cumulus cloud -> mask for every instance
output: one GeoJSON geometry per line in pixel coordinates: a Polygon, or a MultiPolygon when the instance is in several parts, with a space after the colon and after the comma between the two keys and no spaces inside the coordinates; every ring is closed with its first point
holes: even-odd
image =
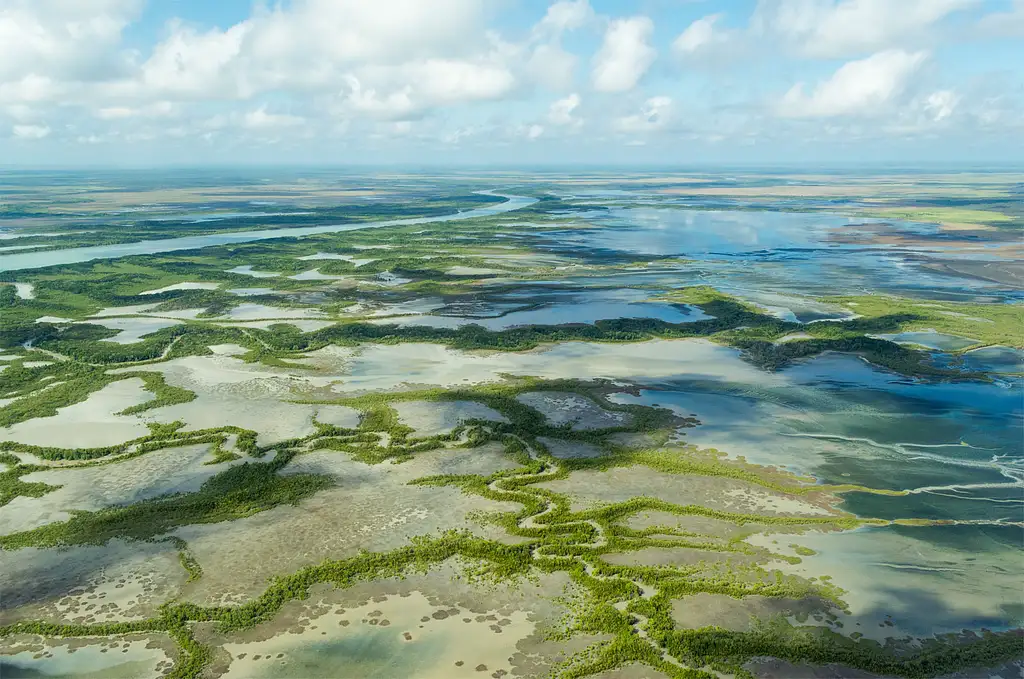
{"type": "Polygon", "coordinates": [[[595,19],[595,13],[589,4],[588,0],[560,0],[549,6],[544,16],[536,25],[534,31],[543,34],[553,33],[559,35],[564,31],[578,29],[595,19]]]}
{"type": "Polygon", "coordinates": [[[755,31],[774,36],[809,56],[825,58],[845,57],[869,53],[903,45],[908,41],[920,39],[938,22],[953,13],[975,4],[976,0],[760,0],[751,22],[755,31]]]}
{"type": "Polygon", "coordinates": [[[281,114],[267,113],[266,106],[262,106],[245,114],[243,121],[244,127],[251,130],[265,130],[286,128],[299,126],[306,122],[304,118],[288,114],[281,114]]]}
{"type": "Polygon", "coordinates": [[[618,118],[615,122],[615,126],[618,131],[626,133],[645,133],[662,129],[668,121],[668,116],[672,106],[672,98],[665,96],[654,96],[645,101],[639,113],[618,118]]]}
{"type": "Polygon", "coordinates": [[[956,93],[950,90],[944,90],[931,93],[925,100],[923,104],[924,109],[934,122],[940,122],[950,117],[953,113],[959,102],[959,98],[956,93]]]}
{"type": "Polygon", "coordinates": [[[550,90],[563,91],[571,86],[578,59],[576,55],[564,49],[561,42],[563,35],[568,32],[577,30],[594,22],[596,15],[587,0],[560,0],[550,6],[542,19],[535,24],[531,32],[531,41],[533,45],[526,61],[526,71],[531,81],[538,83],[550,90]]]}
{"type": "Polygon", "coordinates": [[[38,140],[49,136],[51,131],[49,127],[44,125],[38,125],[21,124],[12,126],[12,136],[18,139],[29,140],[38,140]]]}
{"type": "Polygon", "coordinates": [[[593,60],[592,78],[594,89],[601,92],[625,92],[633,89],[655,60],[656,50],[650,45],[649,41],[654,29],[654,23],[646,16],[636,16],[628,18],[611,20],[606,30],[602,44],[593,60]]]}
{"type": "Polygon", "coordinates": [[[929,56],[924,51],[910,52],[899,50],[886,50],[861,60],[847,62],[827,80],[818,83],[811,95],[804,92],[805,82],[796,83],[784,96],[779,104],[779,113],[786,117],[868,116],[882,112],[883,107],[904,91],[908,81],[929,56]]]}
{"type": "Polygon", "coordinates": [[[0,6],[0,83],[21,79],[28,75],[64,80],[90,80],[104,76],[115,61],[123,29],[137,16],[141,6],[140,0],[5,0],[0,6]]]}
{"type": "Polygon", "coordinates": [[[566,97],[553,102],[550,107],[548,113],[548,120],[550,124],[563,127],[570,126],[578,126],[581,122],[579,118],[573,116],[574,111],[579,107],[581,100],[578,94],[574,93],[566,97]]]}
{"type": "Polygon", "coordinates": [[[95,111],[96,117],[102,120],[120,120],[134,118],[155,118],[166,117],[174,114],[178,108],[171,102],[162,101],[139,107],[119,106],[101,107],[95,111]]]}
{"type": "Polygon", "coordinates": [[[483,148],[563,137],[572,144],[717,139],[729,144],[775,142],[792,135],[812,140],[857,130],[857,139],[882,135],[1003,134],[1009,141],[1024,124],[1015,72],[995,83],[992,73],[1007,70],[991,51],[976,50],[969,80],[958,70],[942,73],[947,57],[968,54],[967,40],[1024,34],[1024,0],[759,0],[754,14],[730,15],[728,25],[720,12],[695,19],[677,35],[656,35],[652,18],[588,0],[546,0],[544,3],[495,3],[493,0],[284,0],[259,4],[218,27],[191,22],[202,14],[169,20],[148,45],[127,39],[130,24],[158,4],[143,0],[0,0],[0,142],[26,156],[62,141],[111,144],[179,139],[192,143],[241,147],[238,141],[312,138],[376,150],[376,140],[403,137],[402,149],[443,143],[483,148]],[[783,68],[796,75],[766,101],[760,95],[755,68],[703,81],[702,67],[746,61],[753,54],[768,74],[783,68]],[[943,42],[958,12],[973,5],[980,19],[960,26],[961,54],[945,55],[943,42]],[[650,77],[660,51],[669,52],[692,70],[680,79],[650,77]],[[527,8],[527,23],[503,24],[506,8],[527,8]],[[819,75],[822,64],[790,57],[842,59],[829,75],[819,75]],[[922,67],[932,51],[941,57],[927,70],[922,67]],[[31,146],[30,140],[48,138],[45,145],[31,146]]]}
{"type": "Polygon", "coordinates": [[[715,30],[714,25],[723,17],[722,12],[706,16],[691,23],[674,41],[672,47],[675,53],[683,55],[691,55],[710,46],[721,42],[725,39],[723,33],[715,30]]]}

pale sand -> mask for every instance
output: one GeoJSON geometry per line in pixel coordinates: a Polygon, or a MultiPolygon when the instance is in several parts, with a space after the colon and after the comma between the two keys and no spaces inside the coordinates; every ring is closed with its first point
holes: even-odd
{"type": "MultiPolygon", "coordinates": [[[[377,259],[367,258],[358,258],[352,255],[337,254],[333,253],[319,252],[315,254],[297,258],[302,261],[329,260],[335,260],[346,261],[353,264],[357,268],[364,265],[377,261],[377,259]]],[[[366,249],[365,247],[359,249],[366,249]]]]}
{"type": "Polygon", "coordinates": [[[325,314],[318,309],[298,308],[281,308],[252,303],[243,303],[231,309],[221,316],[216,317],[216,320],[236,320],[240,321],[272,319],[298,319],[323,318],[325,314]]]}
{"type": "Polygon", "coordinates": [[[161,304],[160,302],[142,304],[117,307],[111,307],[105,308],[90,316],[90,318],[101,318],[111,316],[122,316],[139,314],[150,311],[161,304]]]}
{"type": "Polygon", "coordinates": [[[124,416],[113,414],[127,408],[153,399],[153,394],[145,390],[141,379],[131,378],[117,381],[93,393],[84,401],[59,409],[56,415],[48,417],[39,417],[7,427],[0,428],[0,441],[15,441],[31,445],[67,448],[86,448],[113,445],[148,434],[150,430],[135,416],[124,416]]]}
{"type": "Polygon", "coordinates": [[[511,670],[508,659],[516,654],[518,641],[533,634],[537,625],[525,611],[514,611],[499,616],[497,611],[476,614],[458,607],[438,608],[419,591],[406,596],[391,596],[340,612],[332,611],[312,619],[303,631],[284,633],[265,641],[223,645],[233,661],[222,679],[255,679],[261,677],[295,677],[331,679],[382,679],[399,676],[415,676],[419,679],[451,679],[487,676],[500,669],[511,670]],[[372,654],[349,654],[357,648],[375,649],[372,654]]]}
{"type": "Polygon", "coordinates": [[[139,677],[159,676],[172,662],[172,658],[165,649],[138,635],[107,640],[89,640],[87,644],[77,640],[48,640],[43,644],[8,641],[0,645],[0,663],[7,667],[12,676],[69,677],[76,679],[135,679],[139,677]]]}
{"type": "Polygon", "coordinates": [[[821,600],[812,598],[799,600],[755,595],[738,598],[723,594],[713,594],[704,592],[672,600],[672,615],[677,626],[686,629],[694,629],[714,625],[737,631],[750,631],[754,626],[752,616],[762,620],[769,617],[780,615],[790,618],[794,624],[802,624],[793,617],[802,614],[819,616],[833,609],[831,605],[821,600]]]}
{"type": "Polygon", "coordinates": [[[228,273],[232,273],[250,276],[256,278],[271,278],[280,276],[281,274],[277,272],[268,272],[253,270],[251,265],[247,265],[243,266],[238,266],[225,271],[228,273]]]}
{"type": "Polygon", "coordinates": [[[663,511],[645,511],[632,515],[622,522],[625,526],[637,530],[658,527],[720,538],[729,538],[750,533],[750,527],[742,527],[727,521],[708,517],[689,515],[679,515],[663,511]]]}
{"type": "Polygon", "coordinates": [[[599,447],[593,444],[579,441],[572,441],[547,437],[538,437],[538,441],[548,450],[552,456],[561,459],[590,458],[600,457],[603,453],[599,447]]]}
{"type": "Polygon", "coordinates": [[[15,289],[15,293],[18,298],[25,300],[30,300],[35,298],[35,289],[34,284],[28,283],[4,283],[6,284],[13,285],[15,289]]]}
{"type": "Polygon", "coordinates": [[[454,428],[467,420],[473,419],[508,422],[504,416],[483,404],[473,401],[399,401],[391,405],[397,412],[401,423],[414,428],[414,436],[425,437],[450,433],[454,428]]]}
{"type": "Polygon", "coordinates": [[[575,342],[546,346],[533,351],[517,353],[460,351],[433,344],[365,345],[357,349],[329,346],[295,360],[318,370],[271,368],[225,356],[186,357],[144,367],[176,378],[175,384],[194,381],[210,385],[228,384],[256,379],[277,378],[282,392],[307,390],[327,386],[339,393],[392,390],[426,385],[447,387],[505,381],[505,375],[531,375],[549,379],[560,378],[654,380],[683,376],[694,379],[721,379],[744,383],[787,384],[784,375],[765,373],[739,359],[738,352],[701,340],[657,340],[623,345],[575,342]]]}
{"type": "Polygon", "coordinates": [[[210,345],[208,348],[216,355],[234,356],[247,354],[249,352],[246,348],[236,344],[227,343],[227,344],[210,345]]]}
{"type": "Polygon", "coordinates": [[[294,327],[303,332],[312,332],[335,324],[334,321],[283,319],[275,319],[273,320],[243,321],[237,322],[217,322],[212,324],[223,327],[239,327],[261,329],[267,329],[275,325],[289,325],[294,327]]]}
{"type": "Polygon", "coordinates": [[[432,385],[449,387],[469,383],[502,382],[502,374],[529,375],[543,378],[626,379],[642,382],[646,379],[685,376],[691,379],[720,379],[748,383],[786,384],[786,378],[779,374],[767,374],[739,359],[738,352],[703,340],[653,340],[634,344],[610,344],[575,342],[562,343],[519,353],[484,353],[460,351],[433,344],[364,345],[361,352],[349,361],[348,374],[333,388],[339,392],[395,389],[407,385],[432,385]]]}
{"type": "Polygon", "coordinates": [[[183,282],[166,286],[161,288],[149,290],[138,293],[140,295],[152,295],[170,291],[187,290],[210,290],[217,289],[220,284],[211,282],[183,282]]]}
{"type": "Polygon", "coordinates": [[[314,585],[307,600],[288,603],[272,621],[226,637],[211,633],[208,643],[215,648],[214,665],[236,671],[239,659],[250,673],[243,676],[315,679],[394,679],[398,677],[442,676],[446,677],[549,676],[557,662],[597,641],[606,641],[611,637],[579,634],[567,641],[554,641],[547,638],[567,609],[556,598],[572,587],[564,573],[542,574],[514,585],[481,586],[466,582],[457,559],[436,565],[425,573],[410,573],[402,577],[358,583],[347,589],[335,589],[327,585],[314,585]],[[262,648],[274,647],[269,660],[262,648]]]}
{"type": "Polygon", "coordinates": [[[477,448],[427,451],[402,464],[367,465],[353,460],[348,454],[334,451],[318,451],[296,457],[282,473],[310,473],[331,475],[338,485],[319,492],[295,506],[286,505],[226,523],[190,525],[178,529],[173,533],[186,541],[204,569],[204,578],[188,586],[184,595],[188,600],[205,603],[246,601],[264,591],[269,577],[292,572],[327,559],[341,559],[357,555],[361,549],[384,552],[406,545],[411,536],[433,534],[452,528],[468,528],[486,537],[499,537],[495,527],[480,528],[469,516],[482,510],[516,511],[520,506],[463,494],[456,488],[407,485],[412,479],[441,474],[485,474],[517,466],[502,454],[501,445],[494,444],[477,448]]]}
{"type": "Polygon", "coordinates": [[[142,341],[144,337],[160,330],[180,324],[182,321],[174,319],[146,317],[107,317],[102,318],[93,318],[79,323],[97,325],[121,331],[115,336],[101,340],[120,344],[130,344],[142,341]]]}
{"type": "Polygon", "coordinates": [[[24,531],[55,522],[70,519],[72,510],[95,511],[114,505],[126,505],[167,494],[194,492],[209,478],[241,460],[218,464],[204,464],[210,460],[210,444],[161,449],[117,463],[115,468],[104,465],[100,466],[55,469],[31,473],[21,477],[24,482],[42,482],[59,488],[36,498],[20,496],[0,508],[0,535],[24,531]]]}
{"type": "Polygon", "coordinates": [[[763,490],[745,482],[723,477],[708,477],[672,474],[637,465],[632,467],[614,468],[607,471],[580,470],[572,472],[567,479],[543,482],[536,485],[569,495],[573,510],[581,510],[612,503],[624,502],[634,497],[647,496],[680,505],[695,504],[722,511],[759,514],[770,516],[785,515],[819,516],[825,512],[820,507],[773,491],[763,490]]]}
{"type": "Polygon", "coordinates": [[[350,279],[350,276],[340,275],[332,275],[320,273],[319,269],[314,268],[298,274],[287,277],[290,279],[299,281],[320,280],[329,280],[333,281],[350,279]]]}
{"type": "Polygon", "coordinates": [[[695,567],[703,565],[710,569],[717,570],[726,564],[741,565],[756,563],[756,557],[729,552],[679,547],[647,547],[635,551],[606,554],[601,557],[604,561],[614,565],[664,567],[695,567]]]}
{"type": "Polygon", "coordinates": [[[632,422],[632,416],[627,413],[606,410],[590,399],[573,393],[543,391],[523,393],[516,397],[518,401],[540,412],[554,427],[572,423],[572,428],[580,430],[592,430],[624,426],[632,422]]]}
{"type": "Polygon", "coordinates": [[[464,276],[490,275],[495,274],[507,273],[505,270],[499,269],[475,267],[463,266],[453,266],[446,271],[447,275],[464,276]]]}
{"type": "Polygon", "coordinates": [[[849,605],[851,616],[841,616],[845,633],[859,632],[867,637],[881,640],[906,634],[923,635],[957,632],[966,627],[983,626],[998,630],[1000,621],[1020,616],[1014,612],[1024,582],[1020,576],[1020,551],[1008,545],[983,550],[951,548],[947,543],[915,538],[916,532],[943,531],[944,527],[921,527],[905,530],[882,527],[871,527],[837,533],[808,532],[802,535],[788,535],[783,538],[757,534],[746,537],[748,543],[786,553],[786,548],[771,543],[774,538],[781,544],[796,544],[815,550],[815,556],[801,556],[801,563],[772,562],[769,567],[806,577],[829,575],[832,583],[847,591],[841,598],[849,605]],[[885,615],[891,615],[894,626],[884,625],[885,615]]]}
{"type": "Polygon", "coordinates": [[[40,549],[32,547],[0,551],[0,625],[18,620],[35,619],[79,623],[142,619],[156,615],[159,605],[178,595],[188,576],[180,564],[177,547],[168,542],[130,542],[114,539],[101,546],[75,546],[64,549],[40,549]]]}

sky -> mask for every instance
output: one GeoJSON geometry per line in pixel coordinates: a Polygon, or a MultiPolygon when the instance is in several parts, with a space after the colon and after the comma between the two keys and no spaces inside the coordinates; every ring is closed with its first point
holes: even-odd
{"type": "Polygon", "coordinates": [[[1014,165],[1024,159],[1024,0],[383,0],[0,0],[0,167],[34,167],[268,164],[561,165],[797,165],[890,164],[1014,165]]]}

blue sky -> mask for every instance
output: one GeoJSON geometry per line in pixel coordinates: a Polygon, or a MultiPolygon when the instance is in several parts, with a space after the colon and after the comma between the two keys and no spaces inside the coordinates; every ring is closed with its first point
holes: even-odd
{"type": "Polygon", "coordinates": [[[521,164],[837,164],[1020,163],[1024,143],[1024,0],[357,0],[293,0],[281,3],[216,0],[0,0],[0,166],[304,163],[521,164]]]}

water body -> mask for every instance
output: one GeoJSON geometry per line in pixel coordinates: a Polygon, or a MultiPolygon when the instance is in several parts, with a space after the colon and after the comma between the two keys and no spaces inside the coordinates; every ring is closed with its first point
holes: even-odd
{"type": "Polygon", "coordinates": [[[542,294],[532,291],[515,305],[508,301],[515,295],[506,295],[501,302],[491,303],[481,301],[470,315],[453,315],[448,308],[430,314],[383,319],[375,322],[381,324],[417,325],[435,327],[454,328],[475,323],[493,331],[529,325],[591,324],[601,320],[624,318],[653,318],[672,323],[693,322],[710,318],[696,307],[647,300],[650,292],[626,288],[617,290],[602,290],[566,293],[559,292],[542,294]],[[534,308],[515,310],[516,305],[520,307],[527,297],[544,303],[534,308]]]}
{"type": "Polygon", "coordinates": [[[1024,379],[1008,379],[1000,383],[923,381],[896,376],[848,355],[827,354],[782,371],[779,382],[765,380],[755,384],[680,378],[665,381],[637,397],[619,395],[621,402],[666,405],[684,415],[695,414],[705,425],[685,431],[685,440],[700,446],[717,448],[761,464],[782,465],[793,471],[809,474],[826,483],[850,483],[912,492],[908,495],[894,497],[852,493],[845,495],[844,508],[861,515],[892,518],[966,519],[991,522],[1021,521],[1024,505],[1024,379]]]}
{"type": "MultiPolygon", "coordinates": [[[[780,212],[764,210],[709,210],[628,206],[581,214],[587,221],[602,228],[547,231],[537,235],[550,252],[572,254],[584,250],[621,257],[675,256],[696,260],[702,281],[717,286],[814,296],[879,292],[958,301],[990,301],[1022,299],[1024,295],[1019,289],[992,282],[934,272],[917,264],[937,258],[956,258],[957,252],[936,253],[936,248],[907,247],[881,243],[844,243],[836,239],[861,225],[880,221],[827,214],[780,212]]],[[[898,222],[899,231],[931,236],[938,229],[935,225],[898,222]]]]}
{"type": "Polygon", "coordinates": [[[0,256],[0,271],[27,270],[104,259],[195,249],[213,246],[282,238],[292,238],[327,233],[386,227],[445,222],[488,216],[520,209],[537,201],[533,198],[485,192],[477,192],[507,199],[498,205],[474,209],[443,216],[389,220],[354,224],[343,224],[223,233],[110,245],[85,247],[34,253],[21,253],[0,256]]]}

